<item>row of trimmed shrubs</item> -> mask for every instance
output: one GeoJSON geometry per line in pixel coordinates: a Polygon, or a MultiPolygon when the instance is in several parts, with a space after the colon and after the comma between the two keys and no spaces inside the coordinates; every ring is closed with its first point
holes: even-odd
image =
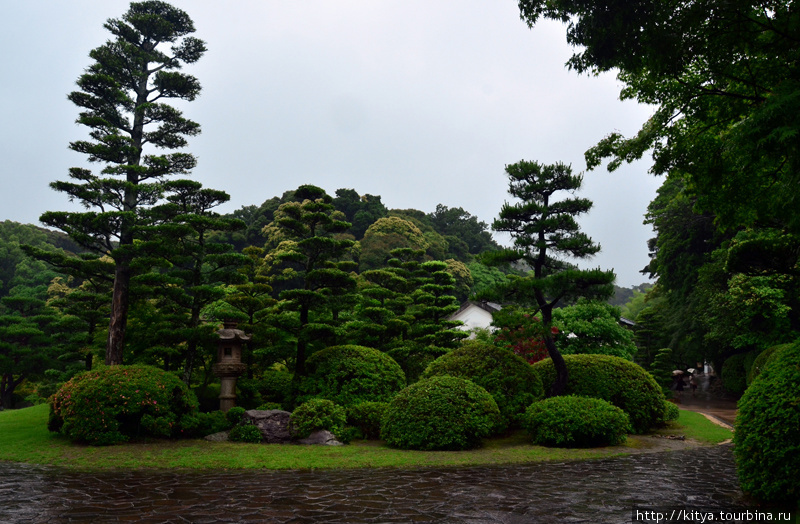
{"type": "MultiPolygon", "coordinates": [[[[538,404],[544,395],[543,379],[548,386],[556,376],[548,359],[533,367],[510,352],[485,343],[471,342],[437,359],[425,370],[420,381],[405,389],[405,376],[395,361],[377,350],[356,346],[337,346],[317,352],[308,361],[309,376],[300,384],[298,403],[320,398],[346,408],[352,435],[374,438],[379,435],[393,446],[416,449],[462,449],[479,445],[482,438],[511,428],[526,427],[534,434],[534,442],[552,445],[590,445],[619,442],[621,433],[642,432],[664,420],[664,400],[658,387],[644,370],[627,360],[601,355],[579,355],[567,357],[570,380],[568,394],[598,399],[610,405],[596,410],[598,403],[571,398],[538,404]],[[557,423],[575,434],[556,440],[535,429],[557,423]],[[582,413],[599,412],[603,420],[582,413]],[[581,414],[567,419],[561,414],[569,412],[581,414]]],[[[120,366],[81,375],[66,384],[52,400],[50,428],[76,440],[97,444],[111,444],[136,436],[178,437],[195,436],[223,428],[228,421],[219,415],[197,413],[197,402],[179,379],[153,368],[120,366]]]]}

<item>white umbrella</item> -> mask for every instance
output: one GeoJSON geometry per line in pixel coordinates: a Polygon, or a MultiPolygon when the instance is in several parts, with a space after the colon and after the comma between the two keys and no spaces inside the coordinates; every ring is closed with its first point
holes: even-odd
{"type": "Polygon", "coordinates": [[[681,370],[675,370],[671,373],[674,375],[677,375],[682,374],[685,372],[681,370]]]}

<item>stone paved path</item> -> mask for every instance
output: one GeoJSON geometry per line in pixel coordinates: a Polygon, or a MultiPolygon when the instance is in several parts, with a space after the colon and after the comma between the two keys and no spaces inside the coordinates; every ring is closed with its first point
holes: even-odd
{"type": "Polygon", "coordinates": [[[298,523],[412,523],[423,522],[476,524],[493,523],[630,523],[632,506],[679,506],[693,509],[728,508],[743,503],[736,478],[731,446],[725,445],[675,452],[649,453],[620,458],[576,462],[489,467],[400,470],[393,469],[318,471],[218,471],[204,474],[193,472],[125,472],[82,474],[37,466],[0,463],[0,523],[132,522],[199,523],[233,522],[298,523]]]}

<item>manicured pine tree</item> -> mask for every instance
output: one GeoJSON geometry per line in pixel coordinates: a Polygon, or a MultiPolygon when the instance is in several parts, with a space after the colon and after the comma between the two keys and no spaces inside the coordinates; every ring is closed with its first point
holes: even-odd
{"type": "Polygon", "coordinates": [[[199,350],[212,344],[217,323],[206,323],[202,316],[203,308],[225,297],[225,284],[242,282],[244,277],[238,270],[245,262],[243,254],[233,252],[234,245],[210,241],[210,234],[217,231],[228,232],[243,229],[245,224],[241,220],[222,217],[212,210],[230,199],[228,194],[222,191],[202,188],[200,183],[188,180],[165,182],[166,202],[147,211],[152,226],[144,227],[142,252],[147,252],[154,262],[160,258],[164,269],[152,271],[137,277],[137,283],[150,286],[162,309],[171,313],[172,319],[168,332],[162,338],[185,344],[183,377],[186,384],[190,383],[199,350]]]}
{"type": "Polygon", "coordinates": [[[331,197],[320,188],[308,184],[299,187],[295,193],[296,202],[285,202],[275,213],[274,222],[265,227],[265,233],[284,239],[267,257],[272,267],[276,283],[284,282],[284,289],[279,292],[278,314],[275,318],[278,327],[296,337],[295,377],[305,376],[305,364],[310,344],[316,341],[334,341],[337,333],[334,298],[339,301],[340,293],[355,290],[355,279],[351,274],[352,262],[343,259],[355,242],[351,240],[336,238],[337,234],[347,231],[351,224],[340,219],[341,213],[334,210],[331,197]]]}
{"type": "Polygon", "coordinates": [[[163,102],[168,99],[195,100],[201,89],[197,78],[179,71],[183,65],[197,62],[206,50],[204,42],[189,35],[195,31],[192,20],[185,12],[161,1],[132,2],[129,9],[120,19],[109,19],[104,25],[113,38],[89,53],[93,62],[77,82],[79,89],[67,97],[82,110],[77,122],[89,128],[89,139],[71,142],[70,149],[87,155],[89,162],[103,165],[99,175],[86,168],[74,167],[69,170],[70,181],[56,181],[50,186],[68,195],[70,200],[78,202],[91,211],[79,212],[46,212],[39,220],[66,233],[80,245],[101,255],[110,254],[115,266],[111,313],[105,363],[112,365],[121,364],[130,297],[130,285],[137,256],[136,243],[143,220],[142,210],[158,202],[162,195],[164,177],[189,172],[197,162],[191,154],[154,152],[149,149],[171,150],[186,147],[188,137],[200,134],[200,125],[183,117],[180,110],[163,102]]]}
{"type": "Polygon", "coordinates": [[[509,193],[519,201],[504,204],[492,227],[496,231],[508,232],[513,238],[513,249],[492,252],[484,258],[489,263],[523,263],[532,270],[525,276],[508,275],[506,282],[487,293],[483,297],[537,308],[541,316],[542,337],[558,375],[549,393],[553,397],[565,392],[568,378],[566,364],[555,344],[551,329],[553,308],[562,301],[573,301],[580,297],[603,299],[613,294],[614,271],[580,270],[558,257],[585,259],[597,253],[601,248],[582,232],[575,218],[589,211],[593,203],[587,199],[572,197],[556,200],[555,195],[563,192],[572,193],[581,188],[582,175],[573,175],[570,167],[562,163],[546,165],[531,161],[522,161],[505,167],[509,182],[509,193]]]}

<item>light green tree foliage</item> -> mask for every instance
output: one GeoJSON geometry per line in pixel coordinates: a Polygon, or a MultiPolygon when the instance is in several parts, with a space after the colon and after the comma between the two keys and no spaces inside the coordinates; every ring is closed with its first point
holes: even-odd
{"type": "Polygon", "coordinates": [[[581,231],[575,217],[589,211],[592,205],[588,199],[569,197],[556,200],[563,192],[571,194],[578,190],[582,183],[582,175],[573,175],[570,167],[561,163],[547,165],[529,161],[522,161],[505,167],[509,182],[509,193],[519,201],[504,204],[497,219],[492,226],[493,230],[511,233],[514,243],[513,249],[494,253],[485,258],[494,264],[523,262],[533,269],[532,274],[523,277],[510,275],[505,283],[485,298],[495,298],[537,308],[541,315],[543,339],[548,352],[553,360],[557,376],[550,391],[550,395],[560,395],[565,391],[567,384],[567,368],[553,338],[551,331],[553,310],[558,302],[576,300],[580,297],[591,299],[604,299],[612,294],[615,276],[612,271],[592,270],[580,270],[557,257],[585,259],[597,253],[601,248],[581,231]]]}
{"type": "Polygon", "coordinates": [[[48,240],[48,236],[44,231],[37,227],[6,220],[0,223],[0,298],[9,294],[14,287],[19,286],[29,287],[47,284],[59,274],[54,271],[47,264],[30,257],[25,251],[25,246],[34,247],[41,251],[54,252],[59,251],[48,240]]]}
{"type": "Polygon", "coordinates": [[[506,282],[506,274],[498,268],[493,266],[488,266],[478,261],[468,262],[467,266],[473,278],[473,287],[470,294],[479,294],[485,291],[506,282]]]}
{"type": "Polygon", "coordinates": [[[622,306],[621,312],[621,316],[630,320],[635,321],[639,314],[646,306],[646,293],[636,290],[634,290],[632,298],[622,306]]]}
{"type": "Polygon", "coordinates": [[[469,296],[474,283],[470,270],[464,263],[454,259],[448,259],[444,261],[447,265],[447,270],[453,277],[455,279],[453,293],[459,303],[465,301],[469,296]]]}
{"type": "Polygon", "coordinates": [[[150,149],[172,150],[186,147],[188,138],[201,132],[198,124],[183,117],[180,110],[164,102],[170,99],[193,101],[201,91],[197,78],[179,71],[183,65],[197,62],[206,50],[204,42],[189,35],[195,31],[193,22],[185,12],[160,1],[132,2],[128,11],[120,19],[109,19],[104,25],[113,38],[89,53],[93,62],[77,81],[79,89],[67,97],[80,108],[79,123],[89,128],[89,139],[72,142],[69,148],[87,156],[88,161],[103,165],[100,175],[81,167],[70,168],[70,181],[57,181],[50,185],[90,210],[82,212],[46,212],[40,221],[65,232],[80,245],[101,255],[109,254],[116,264],[106,361],[109,365],[121,365],[130,298],[130,282],[133,277],[139,226],[146,223],[140,211],[159,201],[165,176],[189,172],[196,164],[195,157],[185,153],[160,153],[150,149]]]}
{"type": "Polygon", "coordinates": [[[637,349],[634,340],[633,332],[619,324],[620,314],[619,309],[604,302],[595,301],[579,300],[576,304],[553,310],[553,325],[559,328],[559,333],[556,338],[559,349],[563,354],[607,354],[631,360],[637,349]]]}
{"type": "Polygon", "coordinates": [[[296,339],[294,370],[297,377],[305,376],[305,362],[312,344],[335,344],[341,319],[336,316],[342,294],[355,289],[355,280],[351,273],[355,264],[346,259],[354,241],[336,238],[336,234],[344,232],[351,226],[340,213],[334,210],[331,197],[318,187],[307,185],[298,188],[295,194],[302,202],[286,202],[276,211],[274,221],[264,229],[274,238],[285,238],[267,256],[276,287],[279,291],[278,314],[274,318],[277,327],[296,339]]]}
{"type": "Polygon", "coordinates": [[[412,222],[396,216],[391,216],[380,218],[367,229],[360,243],[360,270],[376,269],[384,266],[390,257],[390,253],[395,249],[404,248],[415,250],[427,250],[430,244],[419,228],[412,222]]]}

